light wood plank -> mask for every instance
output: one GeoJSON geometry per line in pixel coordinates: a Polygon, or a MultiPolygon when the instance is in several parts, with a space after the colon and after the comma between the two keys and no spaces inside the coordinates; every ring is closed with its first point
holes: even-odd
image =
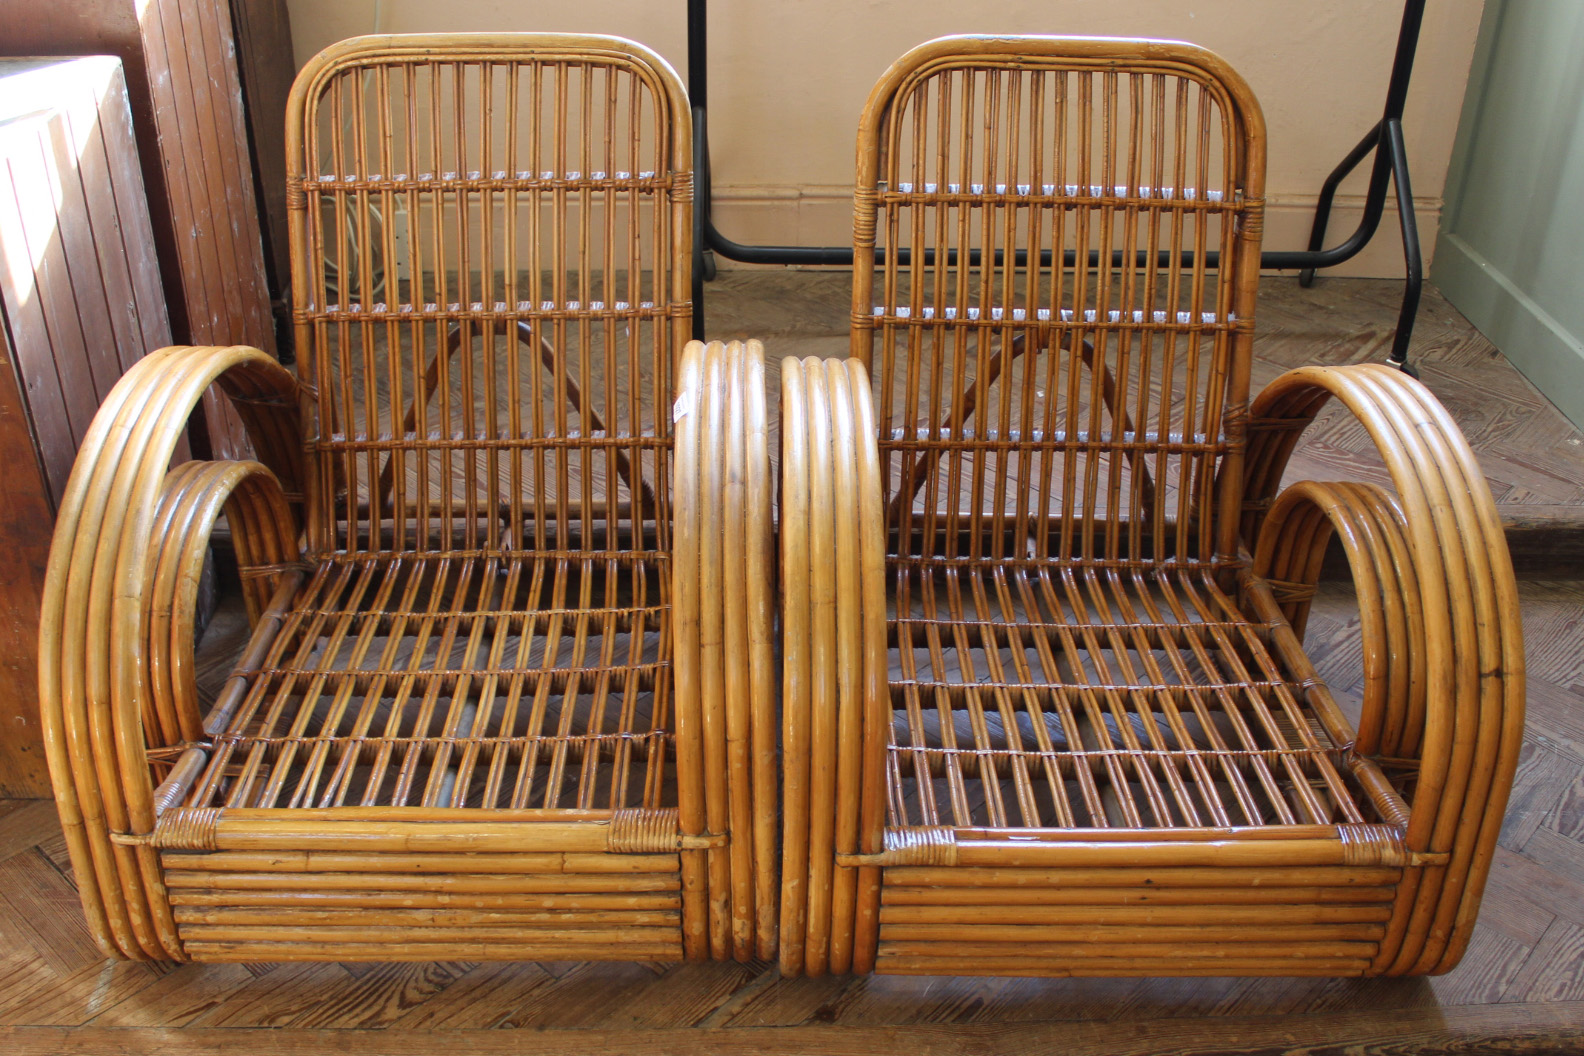
{"type": "Polygon", "coordinates": [[[204,965],[189,963],[175,968],[155,982],[105,1010],[93,1019],[93,1025],[105,1027],[183,1027],[217,1006],[237,989],[253,978],[245,966],[238,964],[204,965]]]}
{"type": "Polygon", "coordinates": [[[59,820],[53,800],[32,800],[28,801],[17,801],[17,807],[0,817],[0,862],[57,836],[61,830],[59,820]]]}
{"type": "Polygon", "coordinates": [[[77,891],[36,848],[0,861],[0,913],[11,914],[21,932],[31,935],[33,948],[53,970],[64,975],[102,959],[102,954],[88,929],[81,912],[77,891]]]}
{"type": "Polygon", "coordinates": [[[521,1008],[533,1006],[543,1000],[546,989],[554,985],[555,979],[538,964],[507,962],[476,965],[432,999],[407,1011],[389,1023],[390,1029],[411,1030],[476,1030],[492,1028],[521,1008]]]}
{"type": "MultiPolygon", "coordinates": [[[[1139,1056],[1167,1051],[1181,1056],[1292,1051],[1294,1022],[1286,1017],[1242,1016],[1217,1020],[1165,1019],[1106,1022],[1047,1022],[1020,1026],[920,1027],[821,1025],[793,1028],[725,1028],[706,1034],[685,1028],[646,1031],[641,1038],[622,1030],[481,1031],[467,1034],[467,1051],[476,1056],[528,1056],[545,1052],[573,1056],[633,1050],[637,1044],[647,1056],[731,1056],[767,1053],[867,1056],[898,1051],[913,1056],[955,1056],[968,1053],[1061,1051],[1065,1056],[1139,1056]]],[[[1553,1053],[1584,1045],[1584,1002],[1567,1002],[1433,1008],[1355,1016],[1342,1012],[1301,1017],[1305,1035],[1326,1041],[1336,1052],[1355,1045],[1358,1051],[1380,1051],[1381,1045],[1425,1055],[1477,1052],[1498,1054],[1553,1053]]],[[[77,1029],[0,1028],[0,1045],[13,1056],[157,1051],[166,1056],[195,1056],[229,1048],[262,1056],[332,1051],[348,1055],[425,1056],[457,1047],[456,1033],[419,1031],[245,1030],[192,1029],[181,1031],[89,1027],[77,1029]]]]}

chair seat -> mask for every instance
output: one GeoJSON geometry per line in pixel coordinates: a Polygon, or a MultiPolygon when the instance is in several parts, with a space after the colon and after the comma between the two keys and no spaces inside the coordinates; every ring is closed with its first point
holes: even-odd
{"type": "Polygon", "coordinates": [[[1271,644],[1275,624],[1254,621],[1217,584],[1210,564],[894,557],[887,559],[894,586],[888,621],[892,738],[886,762],[889,806],[886,846],[903,847],[944,826],[951,855],[885,869],[876,968],[884,972],[958,974],[1148,974],[1164,968],[1185,974],[1355,973],[1365,971],[1383,939],[1400,870],[1400,837],[1355,778],[1355,768],[1375,766],[1330,737],[1308,698],[1315,686],[1287,668],[1271,644]],[[1198,902],[1218,903],[1210,918],[1198,902]]]}
{"type": "Polygon", "coordinates": [[[888,765],[892,825],[1010,828],[1187,828],[1375,822],[1379,817],[1351,776],[1347,745],[1334,743],[1308,703],[1308,689],[1269,648],[1272,626],[1245,617],[1203,566],[1106,567],[1098,564],[890,557],[888,563],[896,584],[889,626],[893,726],[888,765]]]}
{"type": "Polygon", "coordinates": [[[521,552],[342,555],[318,563],[269,645],[262,665],[239,673],[248,681],[247,693],[215,745],[208,771],[192,792],[187,805],[237,808],[387,806],[602,810],[673,807],[668,555],[654,550],[548,555],[521,552]]]}

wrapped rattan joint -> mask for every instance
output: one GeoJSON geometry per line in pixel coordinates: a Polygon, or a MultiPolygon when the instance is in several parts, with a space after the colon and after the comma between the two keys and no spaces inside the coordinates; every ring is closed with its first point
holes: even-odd
{"type": "Polygon", "coordinates": [[[724,847],[730,842],[724,833],[684,834],[678,831],[679,813],[675,808],[659,810],[624,809],[613,812],[607,833],[607,848],[610,853],[623,854],[656,854],[687,850],[703,850],[724,847]]]}
{"type": "Polygon", "coordinates": [[[837,866],[854,868],[868,866],[955,866],[958,862],[956,835],[952,828],[941,826],[902,829],[888,828],[885,833],[885,850],[869,854],[836,854],[835,859],[837,866]]]}

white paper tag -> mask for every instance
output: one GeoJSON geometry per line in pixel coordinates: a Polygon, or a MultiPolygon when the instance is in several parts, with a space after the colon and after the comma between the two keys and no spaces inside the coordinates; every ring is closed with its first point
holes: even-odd
{"type": "Polygon", "coordinates": [[[694,409],[698,390],[686,389],[678,396],[673,405],[673,424],[677,423],[694,409]]]}

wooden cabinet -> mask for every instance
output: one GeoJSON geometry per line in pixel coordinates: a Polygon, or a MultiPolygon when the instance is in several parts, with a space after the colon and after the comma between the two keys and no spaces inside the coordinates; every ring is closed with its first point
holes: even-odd
{"type": "Polygon", "coordinates": [[[0,796],[47,796],[50,791],[38,728],[37,631],[39,600],[55,510],[64,490],[80,441],[101,401],[126,368],[148,351],[170,343],[170,332],[121,63],[112,57],[0,61],[0,354],[0,549],[0,796]]]}
{"type": "MultiPolygon", "coordinates": [[[[112,53],[123,61],[174,340],[196,344],[248,344],[275,353],[275,340],[231,14],[226,0],[0,0],[0,47],[20,55],[112,53]]],[[[206,404],[206,420],[216,456],[233,457],[247,453],[240,423],[223,403],[213,396],[206,404]]]]}
{"type": "Polygon", "coordinates": [[[288,10],[285,0],[230,0],[239,72],[252,151],[253,175],[261,219],[265,262],[281,359],[288,362],[292,337],[285,150],[285,118],[288,96],[296,73],[288,10]]]}

